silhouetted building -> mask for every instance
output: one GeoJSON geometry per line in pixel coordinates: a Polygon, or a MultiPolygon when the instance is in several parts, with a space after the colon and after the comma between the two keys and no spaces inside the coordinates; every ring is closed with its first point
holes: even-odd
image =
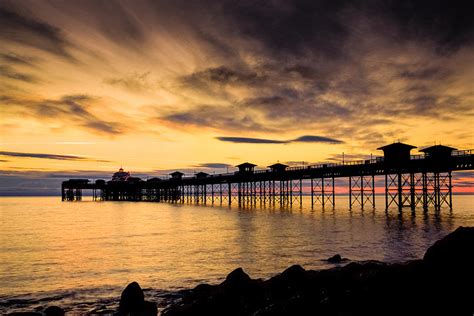
{"type": "Polygon", "coordinates": [[[137,183],[143,180],[140,179],[142,178],[136,177],[135,177],[129,176],[126,181],[130,183],[137,183]]]}
{"type": "Polygon", "coordinates": [[[288,165],[283,164],[279,163],[275,163],[275,164],[268,166],[271,170],[273,172],[284,172],[288,166],[288,165]]]}
{"type": "Polygon", "coordinates": [[[207,173],[203,172],[199,172],[195,174],[196,178],[200,179],[205,178],[206,178],[210,175],[207,173]]]}
{"type": "Polygon", "coordinates": [[[130,173],[129,172],[125,172],[123,168],[120,168],[118,172],[114,173],[112,177],[112,181],[128,181],[126,180],[130,177],[130,173]]]}
{"type": "Polygon", "coordinates": [[[172,179],[178,180],[182,179],[182,178],[184,175],[184,173],[177,171],[174,172],[170,174],[170,175],[172,179]]]}
{"type": "Polygon", "coordinates": [[[162,180],[162,179],[155,177],[151,178],[146,181],[150,183],[155,183],[163,181],[162,180]]]}
{"type": "Polygon", "coordinates": [[[74,184],[88,184],[89,182],[89,180],[87,179],[72,179],[68,180],[69,183],[74,184]]]}
{"type": "Polygon", "coordinates": [[[95,184],[98,185],[105,185],[106,184],[105,180],[99,179],[95,181],[95,184]]]}
{"type": "Polygon", "coordinates": [[[450,157],[451,157],[452,151],[454,151],[458,149],[452,147],[441,145],[435,145],[423,149],[419,151],[424,153],[426,153],[425,154],[427,158],[440,159],[446,159],[450,157]]]}
{"type": "Polygon", "coordinates": [[[236,166],[239,170],[239,173],[253,173],[256,165],[248,162],[247,162],[240,164],[236,166]]]}
{"type": "Polygon", "coordinates": [[[394,143],[377,148],[379,150],[383,150],[384,154],[384,161],[387,163],[394,163],[405,162],[410,160],[410,151],[417,147],[399,142],[395,142],[397,143],[394,143]]]}

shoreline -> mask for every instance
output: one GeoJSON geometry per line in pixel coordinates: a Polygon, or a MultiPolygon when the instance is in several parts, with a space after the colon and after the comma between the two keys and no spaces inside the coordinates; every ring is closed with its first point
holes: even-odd
{"type": "MultiPolygon", "coordinates": [[[[422,259],[390,264],[376,261],[352,262],[340,267],[323,270],[306,270],[298,265],[291,266],[281,273],[267,280],[251,279],[240,267],[228,275],[225,281],[218,285],[201,284],[185,293],[181,303],[170,307],[164,311],[163,316],[208,315],[250,315],[254,316],[275,315],[461,315],[474,315],[474,291],[472,287],[474,280],[474,227],[460,227],[429,247],[422,259]]],[[[327,260],[338,263],[345,260],[337,255],[327,260]]]]}
{"type": "MultiPolygon", "coordinates": [[[[250,315],[254,316],[277,315],[466,315],[474,314],[474,291],[470,285],[474,280],[474,227],[460,227],[435,243],[426,251],[423,259],[413,260],[400,263],[386,263],[378,261],[367,261],[351,262],[337,255],[326,260],[330,263],[341,264],[341,266],[320,270],[306,270],[298,265],[294,265],[268,279],[251,279],[240,267],[231,272],[222,283],[216,285],[200,284],[191,289],[186,289],[163,295],[158,309],[157,303],[149,300],[156,299],[156,295],[149,299],[151,289],[143,291],[137,283],[132,281],[123,292],[118,305],[116,300],[109,304],[89,310],[88,315],[157,315],[159,309],[162,316],[207,315],[250,315]]],[[[44,306],[29,312],[14,312],[6,315],[40,316],[79,315],[57,306],[44,306]]]]}

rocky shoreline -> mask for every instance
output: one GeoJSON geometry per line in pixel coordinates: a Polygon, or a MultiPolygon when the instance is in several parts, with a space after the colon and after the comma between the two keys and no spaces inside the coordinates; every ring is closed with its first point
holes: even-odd
{"type": "MultiPolygon", "coordinates": [[[[275,315],[470,315],[474,315],[474,238],[474,227],[460,227],[453,232],[437,242],[426,251],[423,259],[394,264],[388,264],[374,261],[360,262],[351,262],[344,266],[320,271],[305,270],[299,265],[292,266],[281,273],[267,280],[252,279],[240,268],[231,272],[220,285],[201,284],[193,289],[181,291],[182,300],[166,308],[161,315],[168,316],[209,315],[250,315],[254,316],[275,315]]],[[[113,313],[109,311],[100,314],[127,315],[158,315],[156,303],[146,301],[143,292],[138,283],[134,282],[126,287],[122,294],[118,310],[113,313]]],[[[9,315],[52,316],[68,314],[59,307],[52,306],[39,313],[13,313],[9,315]]],[[[347,260],[336,255],[327,260],[334,263],[343,262],[347,260]]]]}

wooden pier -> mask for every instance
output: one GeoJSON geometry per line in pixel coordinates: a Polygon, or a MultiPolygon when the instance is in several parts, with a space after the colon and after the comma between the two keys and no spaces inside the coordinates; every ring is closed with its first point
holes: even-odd
{"type": "Polygon", "coordinates": [[[99,180],[92,182],[86,179],[71,179],[62,183],[62,201],[81,201],[83,190],[92,190],[93,200],[114,201],[144,201],[186,203],[209,203],[249,205],[263,204],[283,206],[297,204],[301,205],[304,195],[311,195],[311,205],[335,206],[335,183],[338,178],[348,179],[349,197],[349,206],[375,207],[375,177],[380,176],[384,177],[385,207],[395,206],[400,209],[407,207],[413,209],[420,207],[427,208],[431,206],[438,209],[444,205],[452,207],[452,171],[473,170],[474,160],[473,150],[458,150],[447,146],[437,145],[421,150],[421,155],[411,155],[410,151],[417,147],[397,142],[377,149],[384,150],[384,156],[367,160],[337,163],[290,167],[280,163],[269,166],[267,170],[255,170],[255,164],[245,163],[236,166],[240,169],[233,173],[211,175],[201,172],[188,178],[179,171],[172,173],[168,179],[154,178],[145,181],[128,175],[123,169],[116,173],[111,181],[99,180]]]}

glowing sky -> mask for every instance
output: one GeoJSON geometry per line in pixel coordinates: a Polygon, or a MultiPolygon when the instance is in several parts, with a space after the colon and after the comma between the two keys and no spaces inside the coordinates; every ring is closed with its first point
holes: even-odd
{"type": "MultiPolygon", "coordinates": [[[[342,151],[348,158],[357,159],[379,153],[374,148],[399,140],[421,147],[439,143],[463,149],[473,148],[474,80],[474,22],[469,2],[435,1],[366,1],[360,2],[328,1],[143,1],[49,1],[1,0],[0,5],[0,164],[1,190],[32,190],[31,179],[59,179],[67,176],[107,174],[121,166],[139,175],[159,175],[175,169],[225,172],[227,167],[247,160],[263,166],[276,162],[317,162],[340,159],[342,151]]],[[[464,186],[473,186],[468,173],[464,186]]],[[[50,187],[43,180],[44,191],[50,187]]]]}

